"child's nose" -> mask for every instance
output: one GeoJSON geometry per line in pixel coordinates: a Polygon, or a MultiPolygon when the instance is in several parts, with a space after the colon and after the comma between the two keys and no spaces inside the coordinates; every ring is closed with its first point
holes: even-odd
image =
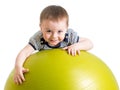
{"type": "Polygon", "coordinates": [[[52,36],[54,38],[58,37],[58,34],[57,33],[53,33],[52,36]]]}

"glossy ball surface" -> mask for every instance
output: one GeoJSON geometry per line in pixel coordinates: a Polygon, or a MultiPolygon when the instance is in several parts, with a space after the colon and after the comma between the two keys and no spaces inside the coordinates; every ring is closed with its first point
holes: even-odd
{"type": "Polygon", "coordinates": [[[3,90],[118,90],[118,85],[114,76],[111,71],[106,65],[104,62],[94,55],[90,53],[83,51],[81,51],[80,55],[74,56],[68,55],[66,51],[59,49],[54,49],[50,50],[46,50],[38,52],[32,55],[28,58],[27,59],[24,65],[25,68],[29,68],[30,72],[25,74],[26,81],[21,85],[16,85],[13,80],[13,76],[14,70],[11,72],[5,85],[5,89],[3,90]]]}

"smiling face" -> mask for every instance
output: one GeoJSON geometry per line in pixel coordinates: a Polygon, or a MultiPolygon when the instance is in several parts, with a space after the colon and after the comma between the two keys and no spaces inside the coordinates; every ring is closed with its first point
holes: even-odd
{"type": "Polygon", "coordinates": [[[51,46],[55,46],[60,43],[60,42],[64,40],[65,34],[67,30],[67,23],[65,22],[67,22],[66,18],[61,19],[56,21],[54,20],[43,20],[41,24],[40,25],[41,31],[43,35],[43,39],[44,38],[46,42],[49,42],[47,43],[51,46]]]}

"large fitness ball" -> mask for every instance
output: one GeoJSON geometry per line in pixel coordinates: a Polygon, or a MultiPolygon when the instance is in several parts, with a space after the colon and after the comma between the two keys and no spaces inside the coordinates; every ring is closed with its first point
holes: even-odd
{"type": "Polygon", "coordinates": [[[14,69],[9,76],[7,81],[5,85],[5,89],[3,90],[117,90],[119,89],[116,80],[111,71],[106,65],[106,64],[102,62],[99,58],[95,56],[90,53],[83,51],[80,52],[82,53],[78,56],[74,56],[68,55],[66,51],[59,49],[54,49],[50,50],[46,50],[38,52],[32,55],[28,58],[27,59],[24,65],[25,68],[29,68],[30,72],[25,74],[26,81],[21,85],[16,85],[13,80],[13,77],[14,69]]]}

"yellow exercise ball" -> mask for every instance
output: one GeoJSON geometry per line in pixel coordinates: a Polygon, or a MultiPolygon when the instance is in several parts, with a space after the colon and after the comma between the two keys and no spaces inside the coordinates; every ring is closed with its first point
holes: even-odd
{"type": "Polygon", "coordinates": [[[38,52],[32,55],[28,58],[27,59],[24,65],[25,68],[29,68],[30,71],[29,72],[25,74],[26,81],[21,85],[16,85],[13,80],[13,76],[14,70],[11,72],[6,82],[4,90],[119,90],[119,88],[116,80],[110,69],[108,68],[104,62],[94,55],[90,53],[85,51],[81,51],[80,55],[74,56],[68,55],[66,51],[59,49],[53,49],[49,50],[46,50],[38,52]]]}

